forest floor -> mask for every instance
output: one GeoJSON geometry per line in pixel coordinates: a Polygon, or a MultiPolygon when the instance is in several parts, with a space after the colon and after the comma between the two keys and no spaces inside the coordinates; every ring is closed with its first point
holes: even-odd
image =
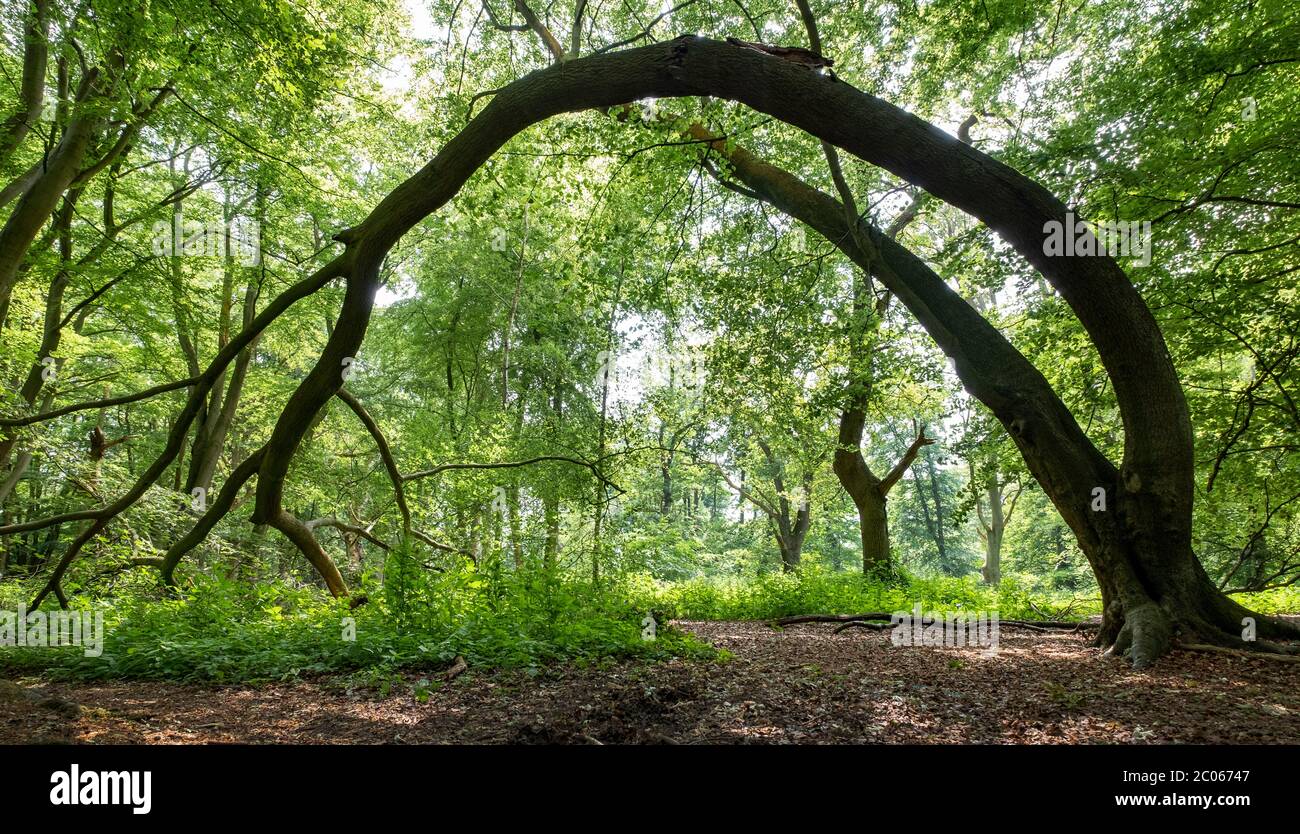
{"type": "Polygon", "coordinates": [[[338,677],[260,686],[214,686],[138,681],[71,683],[27,679],[0,685],[0,743],[852,743],[1300,743],[1300,664],[1181,651],[1166,657],[1152,670],[1135,672],[1124,662],[1101,660],[1081,633],[1038,634],[1002,629],[1000,651],[892,647],[887,635],[854,629],[835,636],[832,624],[799,625],[780,630],[756,622],[679,622],[680,626],[732,654],[728,661],[616,662],[582,668],[565,665],[533,672],[470,670],[418,699],[412,691],[421,678],[439,682],[438,673],[410,674],[386,696],[338,677]]]}

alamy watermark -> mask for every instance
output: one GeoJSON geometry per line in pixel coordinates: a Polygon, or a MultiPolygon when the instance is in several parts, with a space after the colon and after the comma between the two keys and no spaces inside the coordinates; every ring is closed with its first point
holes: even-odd
{"type": "Polygon", "coordinates": [[[1043,253],[1049,257],[1089,257],[1135,258],[1133,265],[1139,267],[1149,266],[1152,258],[1152,234],[1150,221],[1106,221],[1098,222],[1077,220],[1073,213],[1067,212],[1064,222],[1052,219],[1043,224],[1044,235],[1043,253]]]}
{"type": "Polygon", "coordinates": [[[149,814],[151,809],[151,771],[109,771],[81,770],[79,764],[73,763],[65,770],[55,770],[50,777],[51,788],[49,797],[50,805],[124,805],[132,808],[132,813],[138,815],[149,814]]]}
{"type": "Polygon", "coordinates": [[[204,222],[184,219],[181,215],[176,215],[171,222],[160,220],[153,225],[151,248],[153,254],[160,257],[207,257],[223,259],[228,257],[245,266],[258,266],[261,262],[260,225],[255,221],[244,218],[236,218],[229,222],[219,221],[204,222]]]}
{"type": "Polygon", "coordinates": [[[654,388],[668,387],[695,392],[701,392],[707,382],[707,372],[703,358],[698,351],[688,350],[666,351],[648,351],[637,357],[615,351],[599,351],[596,360],[598,368],[592,383],[597,390],[621,384],[644,390],[654,388]]]}
{"type": "Polygon", "coordinates": [[[893,612],[890,622],[891,630],[890,638],[892,646],[947,648],[969,647],[986,649],[990,652],[998,652],[1000,635],[999,616],[997,612],[925,612],[918,601],[912,611],[893,612]]]}
{"type": "Polygon", "coordinates": [[[98,657],[103,653],[104,620],[103,611],[27,611],[25,607],[21,607],[16,611],[0,611],[0,646],[13,647],[43,647],[82,646],[86,657],[98,657]]]}

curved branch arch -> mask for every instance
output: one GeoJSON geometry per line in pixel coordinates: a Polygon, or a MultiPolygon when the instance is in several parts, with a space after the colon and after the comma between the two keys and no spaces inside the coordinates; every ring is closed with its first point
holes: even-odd
{"type": "MultiPolygon", "coordinates": [[[[1190,550],[1193,472],[1191,424],[1179,381],[1156,321],[1123,271],[1109,257],[1052,258],[1043,253],[1044,224],[1065,221],[1067,208],[1041,185],[909,113],[840,81],[752,50],[694,35],[659,44],[570,60],[532,73],[499,90],[490,103],[422,169],[392,191],[361,224],[336,236],[348,249],[338,262],[348,285],[337,323],[316,365],[293,393],[276,424],[259,467],[254,521],[270,524],[297,542],[302,524],[282,508],[283,486],[290,462],[317,413],[343,384],[342,370],[360,349],[372,310],[381,265],[391,247],[418,222],[447,203],[482,164],[517,133],[556,114],[613,106],[646,97],[716,96],[746,104],[884,168],[985,222],[1039,270],[1069,303],[1092,340],[1113,383],[1125,427],[1125,457],[1119,470],[1098,464],[1065,472],[1106,478],[1101,484],[1062,483],[1043,469],[1035,470],[1047,489],[1074,495],[1098,486],[1109,491],[1115,511],[1102,540],[1080,542],[1102,558],[1093,564],[1124,564],[1122,588],[1100,573],[1098,577],[1108,597],[1109,637],[1121,651],[1132,646],[1138,663],[1151,661],[1168,647],[1175,623],[1224,629],[1224,618],[1242,609],[1208,592],[1203,570],[1190,550]]],[[[1023,451],[1061,426],[1028,412],[1008,424],[1023,451]]],[[[969,332],[914,295],[948,343],[970,357],[982,346],[962,343],[969,332]]],[[[1016,393],[994,384],[976,395],[1006,402],[1016,393]]]]}

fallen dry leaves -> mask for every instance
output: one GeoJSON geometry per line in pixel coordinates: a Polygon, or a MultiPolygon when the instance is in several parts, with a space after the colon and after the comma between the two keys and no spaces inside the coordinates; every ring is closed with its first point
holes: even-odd
{"type": "Polygon", "coordinates": [[[779,630],[754,622],[683,622],[677,624],[735,655],[729,662],[612,663],[596,668],[558,667],[537,672],[469,670],[419,700],[413,693],[418,674],[385,698],[326,679],[272,685],[217,687],[127,681],[93,684],[22,682],[41,688],[40,697],[0,698],[0,742],[144,743],[912,743],[1300,743],[1300,667],[1270,661],[1177,651],[1152,669],[1136,673],[1124,662],[1101,660],[1083,635],[1002,633],[1000,653],[988,656],[980,649],[893,648],[884,634],[855,630],[834,636],[832,624],[801,625],[779,630]],[[81,705],[79,712],[41,706],[49,701],[81,705]]]}

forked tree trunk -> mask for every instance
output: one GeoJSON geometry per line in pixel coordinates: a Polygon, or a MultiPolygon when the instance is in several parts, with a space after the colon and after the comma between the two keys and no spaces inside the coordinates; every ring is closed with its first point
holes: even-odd
{"type": "Polygon", "coordinates": [[[774,454],[769,444],[761,439],[757,442],[765,457],[772,472],[772,479],[776,497],[775,507],[769,504],[757,504],[768,513],[774,527],[774,534],[781,559],[783,573],[796,572],[800,566],[803,546],[811,521],[810,507],[813,473],[806,470],[801,480],[798,504],[790,501],[784,478],[784,464],[774,454]]]}
{"type": "Polygon", "coordinates": [[[845,410],[841,417],[837,447],[833,461],[833,469],[843,487],[857,508],[862,546],[863,574],[888,577],[893,571],[888,525],[887,499],[890,491],[914,461],[921,447],[931,442],[922,432],[883,480],[874,475],[867,464],[860,448],[865,422],[865,413],[859,404],[845,410]]]}
{"type": "Polygon", "coordinates": [[[797,572],[801,564],[802,550],[808,529],[810,517],[808,507],[806,503],[799,507],[792,518],[789,511],[789,502],[782,499],[782,510],[773,521],[775,525],[774,537],[777,542],[783,572],[788,573],[797,572]]]}
{"type": "Polygon", "coordinates": [[[862,547],[862,568],[865,575],[887,576],[892,570],[887,517],[886,495],[880,489],[880,481],[869,469],[860,451],[860,446],[866,414],[859,408],[849,408],[841,416],[838,442],[833,461],[833,470],[857,509],[862,547]]]}

